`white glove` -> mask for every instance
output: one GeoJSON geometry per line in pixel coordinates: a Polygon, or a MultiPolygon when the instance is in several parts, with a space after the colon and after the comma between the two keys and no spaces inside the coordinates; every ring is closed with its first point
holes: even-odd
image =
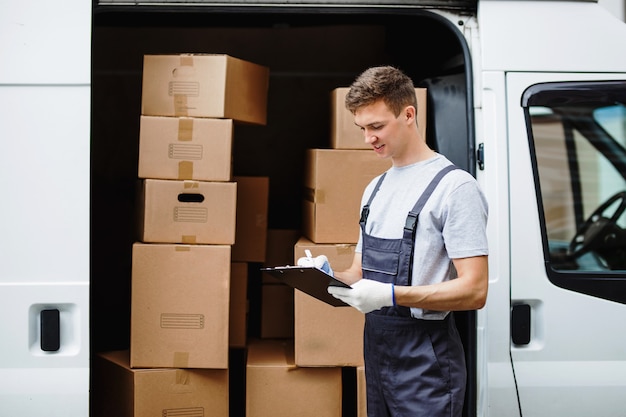
{"type": "Polygon", "coordinates": [[[363,314],[386,307],[394,305],[392,284],[388,283],[383,283],[368,279],[362,279],[351,285],[352,288],[346,288],[335,286],[329,286],[328,291],[330,294],[362,312],[363,314]]]}
{"type": "Polygon", "coordinates": [[[307,256],[299,258],[297,262],[298,267],[299,266],[314,267],[323,271],[330,276],[334,276],[333,270],[330,266],[328,259],[325,255],[320,255],[314,258],[311,255],[307,250],[307,256]]]}

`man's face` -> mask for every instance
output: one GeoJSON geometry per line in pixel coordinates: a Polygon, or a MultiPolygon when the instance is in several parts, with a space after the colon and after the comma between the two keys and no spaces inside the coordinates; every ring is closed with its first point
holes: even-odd
{"type": "Polygon", "coordinates": [[[371,146],[378,156],[384,158],[395,157],[404,150],[407,136],[406,130],[407,128],[406,117],[402,111],[397,118],[381,99],[373,104],[359,108],[355,113],[355,124],[360,127],[364,134],[364,141],[371,146]]]}

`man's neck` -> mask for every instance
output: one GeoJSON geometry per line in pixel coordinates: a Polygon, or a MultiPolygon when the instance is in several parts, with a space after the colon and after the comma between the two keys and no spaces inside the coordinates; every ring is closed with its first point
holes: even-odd
{"type": "Polygon", "coordinates": [[[436,152],[427,146],[425,142],[419,141],[417,145],[411,149],[401,158],[392,158],[393,166],[398,167],[407,166],[416,163],[424,161],[432,158],[436,156],[436,152]]]}

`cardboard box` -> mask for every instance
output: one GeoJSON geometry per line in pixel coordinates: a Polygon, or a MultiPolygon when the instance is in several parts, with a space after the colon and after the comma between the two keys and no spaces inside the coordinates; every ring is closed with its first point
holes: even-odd
{"type": "Polygon", "coordinates": [[[228,367],[230,278],[231,264],[229,245],[187,245],[134,243],[132,257],[132,268],[130,364],[132,368],[148,367],[207,368],[223,369],[228,367]]]}
{"type": "Polygon", "coordinates": [[[229,416],[229,377],[228,370],[216,370],[148,369],[130,369],[129,364],[129,351],[120,351],[102,352],[97,354],[94,361],[92,377],[92,410],[94,417],[151,417],[158,416],[167,417],[184,416],[188,417],[223,416],[229,416]]]}
{"type": "Polygon", "coordinates": [[[293,345],[288,341],[264,340],[249,343],[247,366],[246,391],[246,417],[320,417],[340,417],[342,413],[342,373],[341,368],[298,368],[293,362],[293,345]]]}
{"type": "Polygon", "coordinates": [[[371,180],[391,167],[391,161],[387,159],[381,159],[372,150],[309,149],[306,154],[305,191],[305,197],[303,203],[303,234],[315,243],[357,243],[359,232],[360,203],[364,189],[371,180]]]}
{"type": "MultiPolygon", "coordinates": [[[[334,307],[318,300],[297,289],[294,294],[294,328],[295,362],[298,366],[306,367],[313,366],[358,366],[363,365],[363,337],[364,315],[354,308],[348,307],[334,307]]],[[[339,271],[347,269],[352,263],[354,255],[355,244],[315,244],[305,238],[301,238],[294,247],[294,262],[300,257],[305,256],[305,250],[310,250],[313,256],[326,255],[332,268],[339,271]]]]}
{"type": "Polygon", "coordinates": [[[237,185],[236,228],[235,242],[232,249],[232,261],[255,262],[264,262],[266,254],[267,228],[269,193],[269,177],[256,177],[238,176],[233,178],[237,185]]]}
{"type": "Polygon", "coordinates": [[[206,54],[182,54],[178,55],[144,55],[142,93],[142,114],[154,116],[199,117],[234,119],[241,122],[264,125],[266,121],[267,107],[267,97],[269,85],[269,68],[226,55],[206,54]]]}
{"type": "MultiPolygon", "coordinates": [[[[331,148],[338,149],[370,149],[370,145],[365,143],[364,136],[361,130],[354,123],[354,115],[345,108],[345,98],[350,88],[346,87],[334,89],[331,93],[331,148]]],[[[427,88],[415,88],[417,103],[417,118],[418,128],[422,136],[426,139],[427,107],[427,88]]]]}
{"type": "Polygon", "coordinates": [[[243,348],[246,346],[247,336],[247,325],[248,303],[247,297],[248,279],[248,264],[244,262],[231,262],[230,289],[230,304],[229,327],[229,346],[243,348]]]}
{"type": "Polygon", "coordinates": [[[233,121],[229,119],[213,119],[141,116],[140,121],[138,172],[139,178],[213,181],[232,181],[232,163],[233,121]]]}
{"type": "MultiPolygon", "coordinates": [[[[301,236],[301,231],[298,229],[268,229],[267,235],[266,258],[263,266],[268,267],[283,266],[293,264],[293,247],[301,236]]],[[[262,272],[262,282],[265,284],[277,284],[281,283],[278,279],[265,272],[262,272]]]]}
{"type": "Polygon", "coordinates": [[[237,184],[233,182],[208,182],[144,179],[143,184],[143,190],[140,197],[142,218],[140,222],[140,235],[139,240],[146,243],[172,243],[232,245],[235,241],[236,219],[236,192],[237,184]]]}
{"type": "Polygon", "coordinates": [[[262,284],[261,314],[261,331],[260,336],[263,338],[294,338],[294,289],[281,283],[277,284],[262,284]]]}
{"type": "Polygon", "coordinates": [[[356,368],[357,392],[357,417],[367,417],[367,398],[365,372],[364,366],[360,366],[356,368]]]}

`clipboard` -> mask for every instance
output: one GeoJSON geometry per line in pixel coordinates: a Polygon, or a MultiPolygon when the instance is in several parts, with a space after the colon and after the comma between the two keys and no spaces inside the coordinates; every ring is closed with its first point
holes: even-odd
{"type": "Polygon", "coordinates": [[[330,285],[351,288],[349,285],[318,269],[312,266],[280,266],[276,267],[261,268],[261,271],[268,273],[282,282],[311,296],[332,306],[348,306],[347,304],[328,293],[327,288],[330,285]]]}

